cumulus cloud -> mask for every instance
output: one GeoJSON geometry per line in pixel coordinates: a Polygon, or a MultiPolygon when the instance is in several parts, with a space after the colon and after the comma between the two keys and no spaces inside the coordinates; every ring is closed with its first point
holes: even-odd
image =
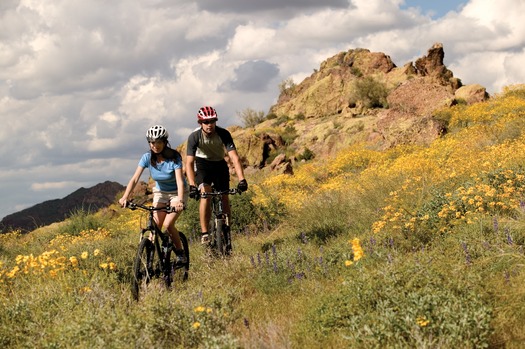
{"type": "Polygon", "coordinates": [[[82,186],[87,187],[106,180],[127,183],[142,153],[147,150],[144,134],[153,124],[162,124],[169,129],[171,145],[178,146],[196,126],[196,111],[203,105],[212,105],[219,111],[221,125],[241,124],[236,111],[245,109],[268,110],[278,96],[278,83],[291,77],[298,83],[317,69],[322,61],[339,52],[358,47],[386,53],[399,65],[420,57],[436,42],[443,42],[445,51],[445,64],[465,83],[480,83],[495,93],[505,85],[524,81],[525,75],[521,62],[524,58],[525,23],[520,17],[525,8],[525,2],[518,0],[464,0],[460,6],[450,2],[444,16],[435,17],[427,7],[431,2],[420,0],[279,0],[173,1],[163,0],[115,1],[105,2],[72,0],[39,1],[31,0],[2,0],[0,4],[0,111],[4,125],[0,130],[0,181],[4,199],[0,206],[0,218],[19,209],[66,195],[82,186]]]}
{"type": "Polygon", "coordinates": [[[236,91],[247,92],[262,92],[266,90],[271,80],[278,75],[279,71],[278,66],[275,64],[269,63],[265,61],[249,61],[244,63],[234,70],[235,76],[232,80],[226,83],[226,87],[236,91]]]}
{"type": "Polygon", "coordinates": [[[285,1],[279,0],[267,0],[263,1],[255,0],[225,0],[221,1],[209,0],[200,0],[195,1],[202,10],[217,12],[223,12],[246,13],[264,11],[272,11],[295,10],[303,11],[306,10],[327,7],[346,8],[349,2],[346,0],[325,0],[321,2],[317,0],[289,0],[285,1]]]}

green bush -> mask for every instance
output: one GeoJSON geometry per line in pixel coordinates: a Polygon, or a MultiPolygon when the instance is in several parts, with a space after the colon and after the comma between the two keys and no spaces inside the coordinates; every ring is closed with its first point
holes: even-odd
{"type": "Polygon", "coordinates": [[[291,145],[298,136],[297,131],[294,126],[290,125],[287,125],[284,130],[281,136],[284,142],[287,146],[291,145]]]}
{"type": "MultiPolygon", "coordinates": [[[[388,106],[387,98],[388,94],[388,90],[385,84],[374,79],[374,78],[368,76],[364,78],[356,80],[354,84],[354,97],[356,101],[360,101],[365,107],[370,108],[387,108],[388,106]]],[[[352,103],[354,101],[349,101],[352,103]]]]}
{"type": "Polygon", "coordinates": [[[240,112],[238,112],[238,116],[243,120],[244,126],[245,127],[254,127],[256,126],[265,120],[265,116],[263,111],[256,111],[250,108],[247,108],[240,112]]]}
{"type": "Polygon", "coordinates": [[[299,154],[297,158],[298,161],[305,160],[305,161],[312,160],[315,156],[315,154],[310,149],[306,147],[303,152],[304,153],[299,154]]]}

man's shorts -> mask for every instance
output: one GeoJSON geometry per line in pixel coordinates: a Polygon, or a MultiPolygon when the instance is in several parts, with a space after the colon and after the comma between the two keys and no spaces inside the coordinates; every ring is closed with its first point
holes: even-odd
{"type": "Polygon", "coordinates": [[[229,184],[230,178],[229,169],[228,165],[225,160],[219,161],[210,161],[200,158],[196,158],[196,183],[199,188],[203,184],[214,185],[215,189],[219,191],[224,191],[229,190],[229,184]]]}

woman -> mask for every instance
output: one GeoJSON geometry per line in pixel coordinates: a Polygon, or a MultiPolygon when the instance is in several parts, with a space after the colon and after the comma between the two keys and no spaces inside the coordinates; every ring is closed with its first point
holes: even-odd
{"type": "Polygon", "coordinates": [[[160,125],[156,125],[147,130],[146,136],[151,150],[143,155],[133,176],[130,180],[122,197],[118,202],[125,208],[130,195],[138,182],[145,168],[148,168],[152,179],[157,183],[153,189],[153,206],[158,207],[165,207],[169,205],[174,208],[176,212],[169,213],[161,211],[154,211],[154,217],[156,222],[159,227],[166,226],[168,231],[175,246],[176,262],[182,264],[187,263],[179,233],[175,226],[175,222],[181,213],[187,200],[188,192],[182,173],[182,159],[180,153],[169,146],[167,129],[160,125]]]}

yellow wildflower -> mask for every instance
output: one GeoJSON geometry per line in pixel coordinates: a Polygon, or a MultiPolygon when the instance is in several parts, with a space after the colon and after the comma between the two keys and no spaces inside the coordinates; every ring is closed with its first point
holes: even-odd
{"type": "Polygon", "coordinates": [[[84,288],[83,286],[80,290],[80,293],[88,293],[92,292],[92,289],[90,287],[86,286],[84,288]]]}
{"type": "Polygon", "coordinates": [[[6,276],[9,278],[14,278],[20,269],[18,266],[15,266],[10,272],[6,273],[6,276]]]}
{"type": "Polygon", "coordinates": [[[195,322],[194,322],[192,326],[194,329],[198,329],[201,325],[201,323],[197,321],[195,322]]]}
{"type": "Polygon", "coordinates": [[[350,260],[346,260],[345,262],[345,266],[348,267],[352,265],[353,263],[354,262],[350,260]]]}
{"type": "Polygon", "coordinates": [[[430,321],[431,320],[426,319],[426,317],[422,316],[423,317],[418,317],[416,320],[416,322],[419,326],[424,327],[428,325],[430,321]]]}
{"type": "Polygon", "coordinates": [[[357,261],[363,257],[364,253],[361,246],[360,241],[358,238],[355,238],[349,242],[352,244],[352,248],[354,255],[353,261],[357,261]]]}
{"type": "Polygon", "coordinates": [[[207,309],[206,308],[202,306],[199,306],[195,308],[194,311],[195,312],[203,312],[207,309]]]}
{"type": "Polygon", "coordinates": [[[76,256],[71,256],[69,259],[71,264],[72,264],[73,267],[78,267],[78,260],[76,256]]]}
{"type": "Polygon", "coordinates": [[[89,255],[87,251],[83,251],[85,252],[82,252],[81,257],[83,259],[87,259],[89,255]]]}

